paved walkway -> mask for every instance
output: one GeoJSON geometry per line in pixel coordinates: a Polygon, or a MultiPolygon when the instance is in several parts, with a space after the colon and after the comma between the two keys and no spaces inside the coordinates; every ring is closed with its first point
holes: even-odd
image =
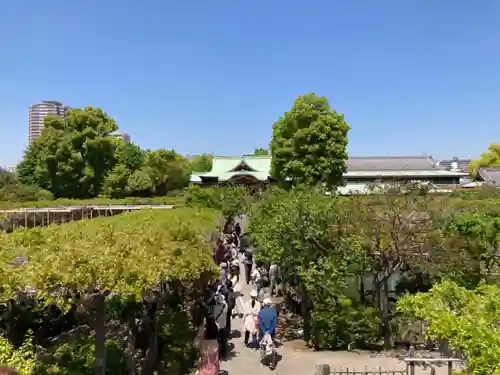
{"type": "MultiPolygon", "coordinates": [[[[221,362],[222,375],[260,375],[273,373],[277,375],[314,375],[317,364],[329,364],[332,371],[349,368],[352,373],[354,369],[358,371],[370,370],[375,371],[382,370],[405,370],[405,364],[397,359],[381,356],[372,356],[368,353],[349,352],[345,351],[333,352],[318,352],[299,350],[295,350],[292,342],[286,343],[276,350],[281,358],[276,369],[272,371],[260,363],[260,356],[258,350],[248,348],[244,345],[242,327],[243,320],[236,316],[232,322],[233,337],[230,341],[230,348],[228,359],[221,362]]],[[[240,292],[241,300],[236,302],[239,304],[249,299],[249,293],[253,287],[245,283],[244,268],[241,263],[240,276],[241,283],[235,284],[235,292],[240,292]]],[[[430,374],[430,370],[417,369],[416,375],[430,374]]],[[[436,375],[446,374],[446,368],[437,368],[436,375]]]]}

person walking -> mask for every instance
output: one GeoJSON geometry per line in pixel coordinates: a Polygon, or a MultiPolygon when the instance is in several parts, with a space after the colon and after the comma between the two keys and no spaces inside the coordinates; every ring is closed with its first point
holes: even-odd
{"type": "Polygon", "coordinates": [[[245,273],[247,284],[250,284],[252,274],[253,260],[253,254],[251,249],[247,249],[245,253],[245,273]]]}
{"type": "Polygon", "coordinates": [[[214,307],[213,314],[216,323],[218,327],[218,338],[220,358],[224,358],[226,356],[227,350],[228,335],[227,332],[228,308],[225,298],[223,294],[218,294],[216,298],[217,303],[214,307]]]}
{"type": "Polygon", "coordinates": [[[273,261],[269,269],[268,276],[269,274],[270,290],[270,296],[273,297],[279,293],[279,286],[281,282],[281,277],[280,270],[279,266],[277,262],[273,261]]]}
{"type": "Polygon", "coordinates": [[[212,317],[207,317],[204,327],[201,327],[195,340],[194,346],[198,351],[200,356],[198,365],[199,375],[218,375],[220,371],[218,333],[218,328],[214,318],[212,317]]]}
{"type": "Polygon", "coordinates": [[[276,310],[272,305],[272,301],[267,297],[263,302],[263,308],[259,311],[258,316],[259,336],[260,352],[262,363],[265,364],[268,362],[270,368],[273,369],[276,367],[276,359],[274,345],[277,323],[277,314],[276,310]]]}
{"type": "Polygon", "coordinates": [[[263,286],[262,283],[261,274],[259,269],[257,268],[255,268],[252,272],[251,276],[251,280],[254,285],[255,285],[257,292],[258,293],[259,293],[263,286]]]}
{"type": "Polygon", "coordinates": [[[261,308],[261,304],[257,298],[258,294],[256,290],[252,290],[250,293],[251,300],[247,301],[245,308],[243,317],[244,321],[244,341],[245,345],[249,345],[250,336],[252,336],[252,342],[257,342],[258,324],[258,314],[261,308]]]}

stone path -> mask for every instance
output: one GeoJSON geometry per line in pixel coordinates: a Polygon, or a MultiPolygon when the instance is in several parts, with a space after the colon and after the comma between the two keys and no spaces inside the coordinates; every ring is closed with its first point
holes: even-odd
{"type": "MultiPolygon", "coordinates": [[[[318,352],[299,350],[295,350],[293,342],[286,343],[276,350],[281,358],[276,369],[272,371],[260,363],[260,356],[258,351],[246,347],[243,342],[242,319],[235,317],[232,322],[233,337],[230,341],[230,348],[228,359],[221,362],[221,374],[228,375],[260,375],[273,373],[277,375],[314,375],[317,364],[329,364],[332,370],[346,369],[362,371],[366,369],[374,371],[380,370],[405,370],[405,364],[397,359],[383,356],[372,356],[364,351],[360,353],[343,351],[339,352],[318,352]]],[[[235,285],[235,292],[241,292],[240,303],[248,300],[252,286],[246,285],[244,274],[244,268],[241,261],[240,282],[235,285]]],[[[430,374],[430,370],[417,369],[416,375],[430,374]]],[[[438,368],[435,375],[443,375],[447,373],[445,368],[438,368]]]]}

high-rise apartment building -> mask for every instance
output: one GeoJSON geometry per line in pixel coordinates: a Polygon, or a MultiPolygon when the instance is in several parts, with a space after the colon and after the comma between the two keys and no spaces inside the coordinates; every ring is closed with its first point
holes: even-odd
{"type": "Polygon", "coordinates": [[[54,116],[59,116],[64,117],[68,108],[64,106],[61,102],[55,101],[42,101],[38,104],[35,104],[29,107],[28,116],[28,139],[29,143],[33,142],[36,139],[41,135],[42,130],[44,126],[44,118],[49,115],[54,116]]]}

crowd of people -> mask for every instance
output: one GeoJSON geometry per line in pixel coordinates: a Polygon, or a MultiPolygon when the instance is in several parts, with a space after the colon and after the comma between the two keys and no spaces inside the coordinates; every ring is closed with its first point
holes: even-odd
{"type": "Polygon", "coordinates": [[[268,267],[260,262],[254,262],[253,253],[246,234],[242,233],[241,226],[237,223],[226,233],[222,233],[214,252],[214,261],[220,266],[220,276],[217,281],[211,284],[207,301],[207,314],[195,340],[195,346],[199,352],[200,358],[198,368],[199,375],[214,375],[219,373],[219,360],[227,357],[228,343],[231,333],[231,323],[234,318],[243,318],[243,337],[245,345],[250,348],[260,349],[262,363],[273,369],[276,365],[275,341],[277,322],[277,311],[271,299],[265,297],[265,288],[269,287],[271,297],[280,293],[281,276],[278,264],[274,262],[268,267]],[[237,298],[234,289],[235,285],[240,281],[240,266],[244,267],[245,283],[253,285],[248,301],[244,302],[241,296],[237,298]]]}

